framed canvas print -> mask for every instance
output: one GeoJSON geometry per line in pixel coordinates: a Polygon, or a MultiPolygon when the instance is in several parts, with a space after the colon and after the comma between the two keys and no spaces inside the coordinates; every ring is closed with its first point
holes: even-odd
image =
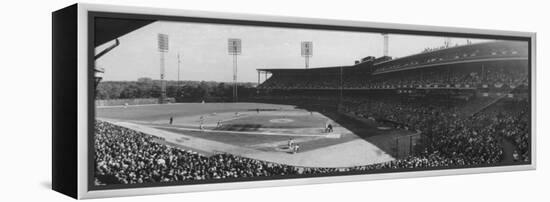
{"type": "Polygon", "coordinates": [[[84,4],[76,4],[53,12],[53,189],[75,198],[90,198],[336,182],[525,170],[535,169],[535,33],[520,32],[284,17],[84,4]]]}

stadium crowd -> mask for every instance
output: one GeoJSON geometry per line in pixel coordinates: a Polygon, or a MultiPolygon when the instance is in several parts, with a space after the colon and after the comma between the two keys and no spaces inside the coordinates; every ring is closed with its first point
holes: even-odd
{"type": "Polygon", "coordinates": [[[491,133],[495,133],[506,138],[513,143],[516,148],[517,157],[514,157],[516,161],[529,161],[529,155],[530,149],[529,138],[530,123],[529,103],[525,100],[519,100],[521,101],[502,103],[502,104],[493,106],[483,111],[483,115],[491,119],[491,133]]]}
{"type": "Polygon", "coordinates": [[[218,154],[208,157],[202,155],[192,151],[175,148],[160,143],[161,139],[102,121],[97,120],[96,124],[95,145],[95,172],[96,184],[130,184],[150,182],[168,182],[192,180],[217,179],[262,176],[283,175],[297,172],[296,168],[288,166],[264,162],[252,159],[240,157],[228,154],[218,154]]]}
{"type": "Polygon", "coordinates": [[[426,156],[437,153],[438,157],[442,157],[468,165],[500,162],[503,157],[502,140],[506,138],[512,141],[517,147],[517,151],[521,157],[516,161],[529,161],[528,125],[529,115],[526,101],[508,101],[503,108],[502,103],[494,103],[487,110],[482,108],[488,102],[484,100],[459,103],[448,103],[450,100],[424,99],[393,99],[384,95],[384,99],[380,98],[349,99],[345,101],[345,110],[360,117],[367,118],[371,117],[379,121],[389,121],[404,129],[421,131],[425,137],[425,151],[420,156],[426,156]],[[464,110],[477,102],[482,109],[472,116],[469,110],[464,110]]]}
{"type": "Polygon", "coordinates": [[[300,74],[292,75],[274,75],[259,86],[260,88],[267,89],[338,89],[342,87],[345,89],[383,89],[406,88],[482,88],[505,89],[512,89],[521,85],[527,85],[527,70],[522,68],[510,67],[493,67],[484,69],[476,68],[453,70],[446,68],[436,68],[408,71],[405,73],[399,72],[373,75],[363,74],[352,71],[344,70],[341,79],[339,73],[319,76],[308,76],[300,74]]]}
{"type": "Polygon", "coordinates": [[[478,43],[478,47],[472,46],[467,46],[457,47],[465,50],[449,50],[456,47],[442,47],[434,49],[426,49],[420,54],[410,57],[410,56],[394,62],[388,62],[377,68],[375,72],[382,72],[405,68],[423,65],[456,61],[461,60],[485,58],[490,57],[507,57],[521,55],[526,55],[526,51],[525,47],[480,47],[478,43]]]}

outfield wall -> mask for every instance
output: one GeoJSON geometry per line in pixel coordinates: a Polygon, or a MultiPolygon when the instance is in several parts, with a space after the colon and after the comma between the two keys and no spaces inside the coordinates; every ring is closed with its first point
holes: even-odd
{"type": "Polygon", "coordinates": [[[136,105],[153,104],[157,104],[159,103],[159,99],[157,98],[142,98],[138,99],[118,99],[100,100],[96,100],[95,102],[95,106],[112,106],[131,105],[136,105]]]}

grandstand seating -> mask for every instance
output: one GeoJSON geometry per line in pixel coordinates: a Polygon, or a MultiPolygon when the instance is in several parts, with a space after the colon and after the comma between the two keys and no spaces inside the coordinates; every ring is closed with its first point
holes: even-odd
{"type": "Polygon", "coordinates": [[[521,43],[497,41],[456,47],[427,52],[406,57],[372,64],[372,68],[353,66],[311,69],[307,70],[297,69],[261,69],[270,72],[274,75],[257,87],[260,89],[386,89],[409,88],[432,88],[447,89],[452,88],[473,89],[480,88],[511,89],[523,85],[527,85],[527,47],[521,43]]]}

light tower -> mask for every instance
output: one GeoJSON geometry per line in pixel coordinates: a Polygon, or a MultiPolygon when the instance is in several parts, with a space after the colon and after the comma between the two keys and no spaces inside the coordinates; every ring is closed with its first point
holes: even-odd
{"type": "Polygon", "coordinates": [[[309,58],[312,57],[313,49],[313,45],[311,41],[305,41],[301,42],[301,54],[305,59],[305,68],[308,69],[309,65],[309,58]]]}
{"type": "Polygon", "coordinates": [[[382,33],[383,39],[383,56],[388,56],[389,54],[389,37],[388,33],[382,33]]]}
{"type": "Polygon", "coordinates": [[[233,86],[234,84],[233,91],[233,96],[234,102],[238,102],[237,82],[237,55],[241,55],[241,39],[231,38],[229,39],[228,40],[228,53],[233,56],[233,86]]]}
{"type": "Polygon", "coordinates": [[[447,48],[451,47],[452,39],[451,37],[446,37],[444,43],[445,48],[447,48]]]}
{"type": "Polygon", "coordinates": [[[177,60],[178,58],[178,73],[177,80],[178,78],[177,82],[177,85],[179,88],[180,84],[180,65],[181,63],[180,54],[179,52],[177,56],[178,56],[177,60]]]}
{"type": "Polygon", "coordinates": [[[165,70],[165,53],[168,52],[169,43],[168,42],[168,35],[159,33],[158,36],[158,48],[160,55],[160,69],[161,89],[160,102],[161,104],[165,102],[166,100],[166,91],[165,70]]]}

